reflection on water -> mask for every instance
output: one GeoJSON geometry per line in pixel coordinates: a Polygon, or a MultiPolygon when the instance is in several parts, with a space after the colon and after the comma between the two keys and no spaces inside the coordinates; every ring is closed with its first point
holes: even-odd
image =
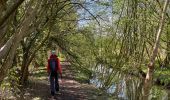
{"type": "MultiPolygon", "coordinates": [[[[97,73],[93,74],[93,78],[90,81],[90,83],[96,85],[96,87],[104,89],[109,94],[110,94],[115,97],[115,95],[118,99],[125,100],[142,100],[143,86],[143,81],[140,79],[136,77],[133,77],[129,75],[122,75],[118,73],[116,73],[120,75],[116,75],[115,73],[110,77],[112,70],[113,69],[103,69],[100,65],[95,72],[97,73]],[[110,84],[106,83],[109,82],[107,81],[110,80],[110,84]],[[108,77],[110,78],[108,80],[108,77]]],[[[157,86],[153,86],[151,90],[150,91],[149,100],[170,100],[170,91],[157,86]]]]}

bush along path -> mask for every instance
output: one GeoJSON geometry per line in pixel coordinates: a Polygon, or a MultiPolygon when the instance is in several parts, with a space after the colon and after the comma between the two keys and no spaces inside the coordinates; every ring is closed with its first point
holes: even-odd
{"type": "MultiPolygon", "coordinates": [[[[100,100],[103,96],[101,98],[101,95],[98,95],[99,91],[98,89],[91,85],[83,83],[78,83],[80,82],[76,81],[74,76],[75,76],[70,68],[69,67],[71,66],[62,65],[63,74],[63,78],[61,82],[61,79],[59,79],[60,89],[59,94],[58,92],[55,96],[55,99],[58,100],[95,100],[100,98],[100,100]]],[[[31,75],[29,85],[25,90],[24,95],[24,99],[27,100],[49,100],[51,99],[50,90],[50,86],[47,73],[45,68],[39,68],[38,70],[34,72],[32,76],[31,75]]]]}

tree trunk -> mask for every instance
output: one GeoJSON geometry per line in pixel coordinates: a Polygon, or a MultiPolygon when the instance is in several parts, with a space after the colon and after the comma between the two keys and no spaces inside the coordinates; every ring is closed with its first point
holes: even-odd
{"type": "Polygon", "coordinates": [[[20,75],[22,75],[20,79],[20,83],[21,85],[25,85],[27,82],[29,73],[28,66],[30,65],[26,64],[22,66],[23,70],[21,73],[23,73],[20,75]]]}
{"type": "Polygon", "coordinates": [[[15,33],[14,38],[12,42],[12,44],[8,53],[8,55],[3,63],[3,64],[0,68],[0,84],[1,84],[6,75],[8,71],[8,68],[12,65],[15,53],[17,47],[18,47],[20,35],[19,37],[17,33],[16,35],[15,33]]]}
{"type": "Polygon", "coordinates": [[[8,8],[6,12],[3,16],[0,17],[0,26],[4,24],[4,22],[8,19],[10,15],[12,15],[15,10],[21,5],[24,0],[18,0],[11,6],[13,7],[8,7],[8,8]]]}
{"type": "Polygon", "coordinates": [[[21,23],[19,27],[16,31],[15,33],[8,41],[4,46],[0,48],[0,60],[5,59],[5,63],[4,61],[1,67],[0,65],[0,84],[1,84],[6,75],[8,71],[8,69],[12,64],[12,63],[16,50],[19,45],[21,40],[28,35],[34,30],[33,26],[30,26],[31,21],[34,21],[35,17],[35,13],[36,9],[33,10],[32,8],[28,10],[30,15],[24,19],[22,23],[21,23]],[[5,57],[7,58],[4,58],[5,57]]]}
{"type": "Polygon", "coordinates": [[[5,37],[4,39],[7,29],[8,24],[7,26],[7,24],[9,23],[4,23],[0,28],[0,48],[4,45],[5,37]]]}
{"type": "MultiPolygon", "coordinates": [[[[50,34],[50,32],[48,32],[47,35],[37,47],[31,47],[32,43],[29,44],[28,47],[25,47],[23,42],[23,44],[22,47],[23,45],[23,60],[21,70],[20,83],[21,85],[25,85],[28,80],[29,72],[29,66],[35,56],[36,52],[41,48],[48,38],[50,34]],[[31,54],[29,53],[31,48],[35,48],[35,49],[31,54]]],[[[33,41],[35,40],[30,40],[33,41]]],[[[26,42],[27,44],[27,41],[26,42]]]]}
{"type": "Polygon", "coordinates": [[[143,100],[148,100],[149,95],[151,87],[152,87],[152,82],[154,70],[155,59],[157,55],[158,51],[160,38],[163,28],[165,19],[165,15],[169,1],[170,0],[166,0],[164,4],[164,7],[162,12],[161,15],[159,26],[157,33],[156,38],[155,44],[153,49],[150,61],[148,65],[148,69],[147,74],[145,79],[144,88],[144,93],[143,100]]]}

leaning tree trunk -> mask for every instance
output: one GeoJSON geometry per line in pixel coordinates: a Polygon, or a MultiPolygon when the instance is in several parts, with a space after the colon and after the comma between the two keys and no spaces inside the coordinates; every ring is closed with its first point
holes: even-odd
{"type": "MultiPolygon", "coordinates": [[[[43,45],[47,40],[49,38],[50,32],[48,32],[46,37],[43,38],[45,39],[42,39],[41,43],[36,47],[31,47],[32,44],[28,44],[31,46],[27,46],[30,48],[23,48],[23,54],[24,52],[23,59],[21,70],[20,83],[21,85],[25,85],[28,80],[29,72],[29,66],[32,61],[34,58],[36,53],[43,45]],[[31,54],[29,53],[31,48],[35,48],[35,49],[31,54]]],[[[32,41],[34,41],[33,39],[32,41]]]]}
{"type": "Polygon", "coordinates": [[[4,24],[4,23],[10,16],[11,15],[15,12],[15,10],[25,1],[23,0],[18,0],[10,7],[8,7],[8,8],[5,13],[5,15],[4,13],[1,17],[0,15],[0,26],[4,24]]]}
{"type": "Polygon", "coordinates": [[[23,20],[23,21],[18,28],[14,34],[6,43],[5,45],[4,43],[4,46],[0,48],[0,60],[4,59],[5,60],[2,65],[1,67],[0,65],[0,84],[1,84],[7,73],[10,66],[12,65],[14,57],[16,50],[19,45],[21,40],[33,31],[33,29],[30,29],[30,24],[28,24],[32,21],[34,21],[35,17],[34,18],[36,9],[32,10],[34,9],[29,9],[32,11],[29,11],[30,16],[29,16],[23,20]]]}
{"type": "Polygon", "coordinates": [[[169,1],[170,0],[166,0],[164,4],[163,11],[162,10],[159,26],[159,27],[156,37],[157,35],[154,47],[152,53],[150,61],[148,65],[148,69],[147,74],[145,79],[144,88],[144,93],[143,100],[148,100],[149,95],[151,87],[152,87],[152,82],[154,70],[155,59],[157,55],[158,51],[159,44],[160,38],[163,28],[165,19],[165,15],[169,1]]]}

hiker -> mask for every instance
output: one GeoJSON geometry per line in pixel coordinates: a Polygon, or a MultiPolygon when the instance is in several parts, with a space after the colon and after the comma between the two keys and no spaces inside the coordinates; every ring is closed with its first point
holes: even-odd
{"type": "Polygon", "coordinates": [[[59,81],[58,83],[59,73],[62,80],[62,70],[60,65],[60,61],[57,55],[56,54],[55,50],[52,50],[51,53],[49,60],[48,58],[48,63],[47,70],[49,75],[50,85],[51,92],[52,98],[54,97],[55,93],[55,92],[59,92],[59,81]]]}

